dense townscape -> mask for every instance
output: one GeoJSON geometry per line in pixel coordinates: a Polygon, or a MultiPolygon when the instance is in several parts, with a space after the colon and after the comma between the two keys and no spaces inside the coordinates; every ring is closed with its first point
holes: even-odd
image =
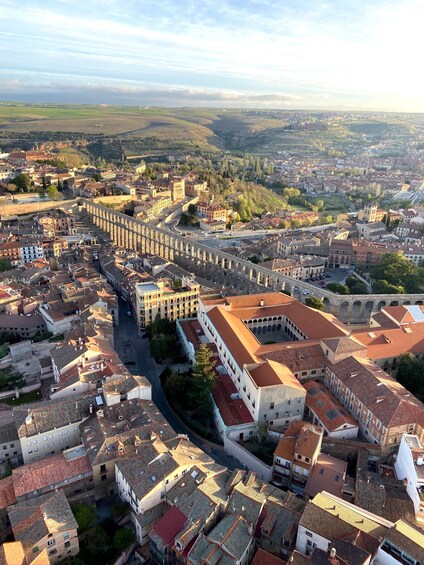
{"type": "Polygon", "coordinates": [[[309,140],[303,148],[282,144],[274,130],[221,129],[228,148],[220,153],[144,145],[137,159],[125,154],[125,143],[118,158],[89,154],[90,142],[99,152],[108,142],[66,135],[53,139],[5,138],[0,159],[0,565],[115,563],[207,565],[395,565],[424,564],[424,124],[400,118],[386,130],[380,115],[265,111],[258,117],[285,121],[276,133],[309,140]],[[357,137],[347,135],[346,123],[355,124],[357,137]],[[336,132],[327,144],[327,131],[336,132]]]}

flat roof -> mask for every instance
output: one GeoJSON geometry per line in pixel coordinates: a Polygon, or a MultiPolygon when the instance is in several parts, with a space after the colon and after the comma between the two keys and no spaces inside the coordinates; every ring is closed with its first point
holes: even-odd
{"type": "Polygon", "coordinates": [[[141,282],[143,283],[139,283],[136,285],[137,289],[145,293],[150,292],[155,292],[159,290],[159,286],[154,283],[146,282],[147,283],[141,282]]]}

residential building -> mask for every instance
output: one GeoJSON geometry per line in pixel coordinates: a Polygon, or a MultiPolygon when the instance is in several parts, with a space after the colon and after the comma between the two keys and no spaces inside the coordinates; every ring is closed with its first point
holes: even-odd
{"type": "Polygon", "coordinates": [[[395,466],[396,475],[399,480],[403,481],[406,486],[406,490],[414,505],[415,515],[417,521],[424,524],[424,448],[419,439],[416,435],[404,433],[402,437],[394,466],[395,466]]]}
{"type": "Polygon", "coordinates": [[[358,421],[361,435],[369,442],[387,446],[401,443],[403,433],[418,434],[420,438],[424,436],[423,405],[401,385],[370,360],[350,356],[335,363],[328,362],[324,380],[324,384],[358,421]]]}
{"type": "Polygon", "coordinates": [[[47,401],[16,406],[14,410],[16,424],[19,437],[24,464],[35,462],[70,448],[81,444],[80,423],[89,417],[93,399],[89,398],[73,398],[60,401],[47,401]]]}
{"type": "Polygon", "coordinates": [[[139,328],[143,329],[154,321],[157,316],[174,321],[180,318],[188,318],[192,317],[197,313],[200,285],[188,279],[183,279],[180,286],[173,285],[169,284],[165,281],[139,283],[135,285],[136,303],[136,315],[139,328]]]}
{"type": "Polygon", "coordinates": [[[334,396],[322,383],[315,381],[309,381],[303,384],[307,393],[306,398],[305,415],[312,423],[321,426],[324,431],[324,435],[341,439],[356,439],[359,431],[359,427],[358,423],[334,396]]]}
{"type": "Polygon", "coordinates": [[[12,474],[14,491],[17,502],[33,499],[45,494],[57,491],[63,491],[69,500],[76,500],[87,499],[93,495],[92,469],[85,450],[82,446],[78,446],[41,460],[13,469],[12,474]]]}
{"type": "Polygon", "coordinates": [[[0,334],[4,333],[13,334],[23,339],[33,339],[37,333],[43,332],[47,329],[43,318],[38,314],[29,314],[25,316],[16,314],[0,314],[0,334]]]}
{"type": "Polygon", "coordinates": [[[71,556],[77,555],[79,551],[79,545],[77,531],[77,524],[64,492],[58,492],[40,496],[34,499],[20,502],[13,505],[8,512],[15,540],[22,543],[27,561],[31,563],[42,551],[47,550],[49,562],[53,564],[71,556]]]}
{"type": "Polygon", "coordinates": [[[230,515],[224,517],[217,525],[207,536],[198,538],[188,553],[187,560],[187,565],[199,565],[207,561],[216,563],[224,560],[229,565],[247,565],[250,561],[255,548],[255,543],[251,527],[243,517],[230,515]]]}
{"type": "Polygon", "coordinates": [[[143,400],[127,400],[108,407],[100,407],[93,416],[80,425],[81,440],[87,452],[87,456],[93,472],[93,481],[96,499],[116,493],[115,476],[115,469],[116,463],[124,458],[129,459],[137,456],[138,452],[149,449],[156,438],[160,438],[164,441],[168,441],[175,437],[175,433],[151,401],[143,400]]]}
{"type": "Polygon", "coordinates": [[[382,565],[394,565],[400,563],[404,565],[419,565],[423,563],[424,559],[424,534],[423,530],[405,520],[398,520],[386,535],[384,541],[379,548],[375,562],[382,565]]]}
{"type": "Polygon", "coordinates": [[[303,494],[311,471],[316,462],[321,449],[323,430],[318,427],[302,421],[297,421],[290,424],[283,436],[280,440],[274,453],[273,472],[273,480],[275,483],[290,487],[293,492],[303,494]]]}
{"type": "Polygon", "coordinates": [[[376,515],[366,511],[338,497],[323,491],[309,501],[301,517],[297,534],[296,547],[297,551],[307,556],[311,554],[316,547],[326,553],[333,539],[337,538],[356,542],[361,549],[366,549],[374,558],[382,541],[392,526],[392,523],[376,515]]]}
{"type": "Polygon", "coordinates": [[[195,211],[196,215],[200,218],[205,218],[211,221],[216,222],[228,222],[228,209],[224,208],[218,204],[214,204],[209,202],[198,202],[195,206],[195,211]]]}
{"type": "Polygon", "coordinates": [[[115,466],[118,494],[123,501],[128,503],[135,514],[143,513],[166,500],[167,494],[186,473],[195,472],[195,476],[202,472],[206,478],[225,471],[223,467],[215,464],[213,460],[184,437],[178,436],[177,438],[166,441],[162,441],[159,437],[145,446],[133,457],[116,460],[115,466]]]}

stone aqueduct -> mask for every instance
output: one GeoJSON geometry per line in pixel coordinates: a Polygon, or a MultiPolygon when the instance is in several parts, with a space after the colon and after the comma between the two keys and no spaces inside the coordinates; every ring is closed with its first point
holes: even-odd
{"type": "Polygon", "coordinates": [[[85,199],[80,199],[79,204],[82,213],[97,227],[108,234],[115,245],[143,253],[151,253],[167,259],[205,279],[224,286],[229,289],[236,289],[247,292],[288,290],[296,299],[303,300],[308,296],[320,297],[324,302],[326,311],[333,313],[346,322],[367,322],[372,311],[378,310],[387,305],[424,304],[424,296],[420,294],[381,295],[377,294],[343,296],[334,294],[324,289],[280,274],[229,254],[218,249],[212,248],[165,229],[156,227],[144,222],[85,199]]]}

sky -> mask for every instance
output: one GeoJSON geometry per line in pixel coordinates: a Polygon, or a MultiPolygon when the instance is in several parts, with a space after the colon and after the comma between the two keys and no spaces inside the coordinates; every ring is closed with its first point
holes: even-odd
{"type": "Polygon", "coordinates": [[[424,74],[422,70],[422,24],[424,20],[424,0],[54,0],[0,0],[0,99],[27,102],[148,105],[169,106],[358,110],[424,112],[424,74]]]}

